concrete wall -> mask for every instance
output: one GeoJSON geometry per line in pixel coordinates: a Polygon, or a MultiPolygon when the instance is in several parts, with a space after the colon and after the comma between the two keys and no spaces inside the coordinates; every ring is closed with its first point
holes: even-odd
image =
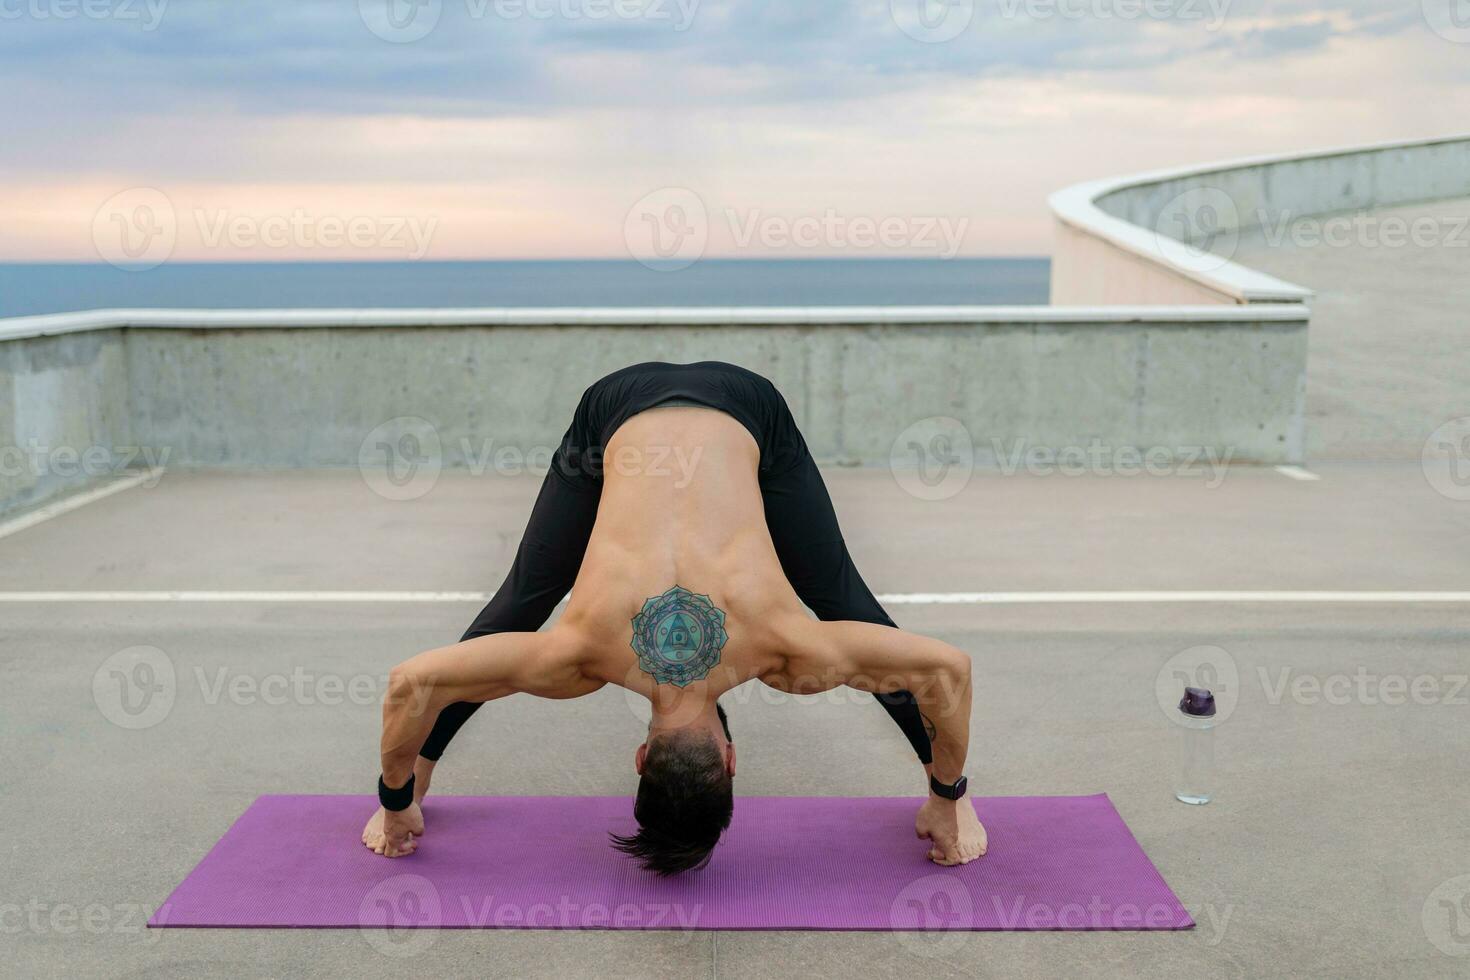
{"type": "Polygon", "coordinates": [[[1113,305],[1145,304],[1158,305],[1235,303],[1235,298],[1191,277],[1160,272],[1158,261],[1119,248],[1108,240],[1059,222],[1055,230],[1055,245],[1051,268],[1051,298],[1053,303],[1083,302],[1113,305]]]}
{"type": "MultiPolygon", "coordinates": [[[[172,466],[356,466],[365,440],[401,430],[403,416],[427,420],[449,466],[477,466],[502,447],[529,455],[557,444],[583,388],[610,370],[640,361],[723,359],[770,376],[786,395],[817,457],[830,461],[886,464],[899,433],[929,417],[953,417],[965,424],[980,459],[1032,449],[1127,448],[1183,457],[1204,449],[1239,460],[1274,463],[1300,461],[1307,316],[1300,307],[940,308],[550,311],[173,311],[167,314],[107,313],[35,318],[25,329],[61,334],[20,338],[20,326],[0,327],[0,384],[11,441],[110,447],[139,444],[172,466]]],[[[62,484],[11,480],[0,489],[6,509],[28,505],[62,484]]]]}
{"type": "Polygon", "coordinates": [[[1050,201],[1058,225],[1051,281],[1051,301],[1058,304],[1210,302],[1233,303],[1306,302],[1311,291],[1232,262],[1234,232],[1309,216],[1470,195],[1470,136],[1446,138],[1213,164],[1085,183],[1057,192],[1050,201]],[[1204,244],[1210,236],[1210,255],[1183,246],[1204,244]]]}
{"type": "Polygon", "coordinates": [[[116,452],[132,443],[124,337],[119,329],[0,341],[0,515],[33,505],[64,491],[106,476],[117,466],[116,452]]]}
{"type": "Polygon", "coordinates": [[[526,450],[558,443],[581,392],[601,375],[640,360],[727,360],[766,374],[783,391],[819,459],[885,463],[898,433],[930,415],[960,418],[982,448],[993,439],[1049,447],[1084,446],[1094,437],[1114,446],[1217,447],[1245,458],[1277,462],[1299,458],[1305,334],[1302,323],[1094,323],[1086,325],[1012,322],[959,327],[945,324],[854,328],[703,326],[633,328],[425,328],[402,330],[133,331],[128,341],[136,426],[170,449],[174,464],[299,466],[355,464],[364,439],[374,428],[399,416],[423,417],[436,428],[447,466],[470,463],[487,442],[526,450]]]}

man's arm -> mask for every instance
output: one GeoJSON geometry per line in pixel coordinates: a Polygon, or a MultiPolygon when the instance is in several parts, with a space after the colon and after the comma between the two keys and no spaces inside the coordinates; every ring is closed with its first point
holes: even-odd
{"type": "MultiPolygon", "coordinates": [[[[952,784],[963,775],[968,751],[972,694],[971,661],[966,653],[940,640],[879,625],[855,622],[815,622],[807,620],[791,628],[795,635],[786,644],[790,652],[780,676],[781,684],[794,693],[816,693],[841,684],[878,695],[909,689],[932,728],[933,776],[941,783],[952,784]]],[[[934,841],[930,856],[940,864],[967,863],[985,852],[987,840],[969,799],[952,801],[931,793],[915,824],[920,836],[934,841]]]]}
{"type": "MultiPolygon", "coordinates": [[[[557,699],[580,697],[601,688],[603,682],[586,677],[581,671],[583,646],[569,630],[555,629],[538,633],[502,633],[478,637],[419,655],[392,669],[384,702],[381,747],[382,779],[387,786],[396,788],[408,783],[420,747],[443,706],[460,701],[487,702],[516,692],[557,699]]],[[[411,853],[414,846],[409,836],[418,819],[407,810],[385,813],[383,853],[391,857],[411,853]]]]}

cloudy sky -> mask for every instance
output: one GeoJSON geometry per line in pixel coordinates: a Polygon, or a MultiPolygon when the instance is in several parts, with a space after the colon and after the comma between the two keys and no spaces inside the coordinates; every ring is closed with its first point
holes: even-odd
{"type": "Polygon", "coordinates": [[[1051,234],[1045,195],[1071,181],[1241,155],[1453,133],[1470,129],[1470,3],[1460,0],[477,0],[0,0],[0,261],[98,260],[97,229],[114,218],[107,208],[162,200],[177,228],[176,259],[628,257],[641,206],[673,199],[703,210],[711,256],[932,255],[936,246],[967,255],[1046,254],[1051,234]],[[903,233],[871,240],[884,222],[903,233]],[[364,237],[341,241],[356,220],[364,237]]]}

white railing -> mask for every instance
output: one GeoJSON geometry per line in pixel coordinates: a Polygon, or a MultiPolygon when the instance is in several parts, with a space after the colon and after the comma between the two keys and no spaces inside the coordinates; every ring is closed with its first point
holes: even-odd
{"type": "Polygon", "coordinates": [[[1206,304],[1161,309],[1153,306],[846,306],[780,307],[608,307],[277,309],[105,309],[0,319],[0,341],[112,329],[275,329],[439,326],[753,326],[1037,323],[1060,324],[1139,322],[1180,323],[1211,321],[1277,322],[1303,319],[1303,311],[1294,307],[1258,307],[1237,314],[1206,304]]]}
{"type": "Polygon", "coordinates": [[[1470,195],[1470,135],[1231,160],[1086,182],[1058,191],[1048,199],[1058,225],[1051,277],[1053,303],[1304,303],[1313,296],[1310,290],[1232,261],[1228,245],[1236,234],[1274,221],[1470,195]]]}

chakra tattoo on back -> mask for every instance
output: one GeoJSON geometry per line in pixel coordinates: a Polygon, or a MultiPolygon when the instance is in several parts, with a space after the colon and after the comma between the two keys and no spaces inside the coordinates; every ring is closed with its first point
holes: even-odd
{"type": "Polygon", "coordinates": [[[676,585],[659,596],[647,599],[641,610],[632,620],[632,647],[637,655],[640,669],[652,676],[657,684],[669,683],[681,688],[705,677],[717,662],[728,637],[724,626],[725,612],[713,605],[708,595],[698,595],[676,585]]]}

